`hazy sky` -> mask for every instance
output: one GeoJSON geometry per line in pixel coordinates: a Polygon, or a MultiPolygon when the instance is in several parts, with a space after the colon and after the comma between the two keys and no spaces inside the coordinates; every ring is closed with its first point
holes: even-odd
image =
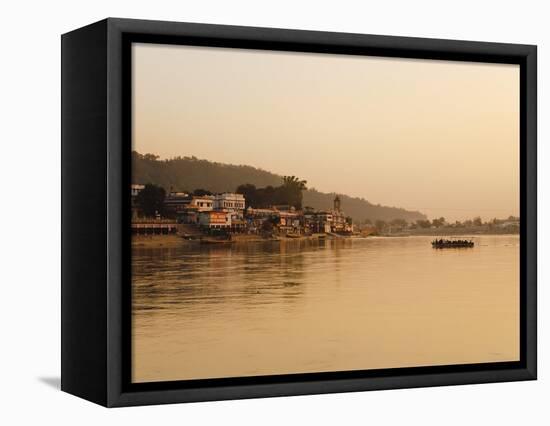
{"type": "Polygon", "coordinates": [[[519,214],[519,66],[509,65],[247,50],[241,49],[135,44],[133,48],[133,139],[134,149],[141,153],[155,153],[162,157],[191,156],[226,163],[251,165],[283,175],[295,175],[308,181],[308,186],[326,192],[334,192],[363,197],[374,203],[420,210],[430,217],[441,216],[454,220],[480,215],[485,219],[519,214]]]}

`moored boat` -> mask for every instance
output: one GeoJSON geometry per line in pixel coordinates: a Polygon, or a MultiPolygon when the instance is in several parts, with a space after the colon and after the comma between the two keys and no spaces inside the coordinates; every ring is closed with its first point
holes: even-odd
{"type": "Polygon", "coordinates": [[[214,245],[230,244],[235,243],[235,240],[229,239],[208,238],[201,238],[200,241],[201,244],[210,244],[214,245]]]}
{"type": "Polygon", "coordinates": [[[302,236],[300,234],[294,233],[287,233],[286,236],[288,238],[296,239],[297,238],[301,238],[302,236]]]}

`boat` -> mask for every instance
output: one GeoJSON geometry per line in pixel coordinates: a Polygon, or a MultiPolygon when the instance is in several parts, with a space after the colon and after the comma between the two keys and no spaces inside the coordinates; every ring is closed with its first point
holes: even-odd
{"type": "Polygon", "coordinates": [[[439,249],[448,248],[469,248],[474,247],[474,242],[470,239],[465,239],[456,237],[458,238],[446,239],[441,238],[432,241],[431,243],[433,248],[439,249]]]}
{"type": "Polygon", "coordinates": [[[301,235],[296,233],[287,233],[286,236],[288,238],[296,239],[297,238],[301,238],[301,235]]]}
{"type": "Polygon", "coordinates": [[[236,242],[235,240],[229,239],[208,238],[201,238],[200,241],[201,244],[221,245],[226,244],[231,244],[236,242]]]}

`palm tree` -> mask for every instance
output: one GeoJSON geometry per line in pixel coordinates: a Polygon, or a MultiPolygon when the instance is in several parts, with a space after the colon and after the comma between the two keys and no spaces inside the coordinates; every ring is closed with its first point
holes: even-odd
{"type": "Polygon", "coordinates": [[[293,205],[296,209],[301,209],[302,205],[302,191],[307,189],[307,180],[301,180],[295,176],[283,176],[283,192],[286,204],[293,205]]]}
{"type": "Polygon", "coordinates": [[[284,186],[292,187],[296,188],[300,190],[305,190],[308,188],[306,187],[307,181],[305,180],[301,180],[295,176],[283,176],[283,180],[284,186]]]}

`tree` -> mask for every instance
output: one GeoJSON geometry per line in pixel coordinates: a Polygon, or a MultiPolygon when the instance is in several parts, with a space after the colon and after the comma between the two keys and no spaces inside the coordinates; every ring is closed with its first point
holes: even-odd
{"type": "Polygon", "coordinates": [[[276,188],[270,185],[264,188],[260,188],[258,191],[258,202],[260,207],[269,207],[275,204],[280,204],[279,199],[277,195],[278,193],[277,191],[278,187],[276,188]]]}
{"type": "Polygon", "coordinates": [[[307,190],[307,181],[301,180],[295,176],[283,176],[283,185],[279,188],[281,196],[281,200],[286,204],[293,206],[297,209],[302,209],[302,191],[307,190]]]}
{"type": "Polygon", "coordinates": [[[164,188],[151,184],[146,184],[143,190],[140,191],[136,197],[136,203],[146,217],[153,217],[158,214],[162,215],[164,212],[164,202],[166,194],[164,188]]]}
{"type": "Polygon", "coordinates": [[[385,221],[381,220],[376,220],[375,225],[375,226],[379,232],[381,232],[386,229],[387,225],[387,224],[385,221]]]}
{"type": "Polygon", "coordinates": [[[244,196],[245,200],[245,207],[256,207],[258,203],[257,202],[257,190],[255,185],[249,183],[240,185],[236,188],[235,192],[244,196]]]}
{"type": "Polygon", "coordinates": [[[284,186],[294,186],[300,189],[301,190],[305,190],[308,188],[306,187],[307,181],[305,180],[301,180],[295,176],[283,176],[283,182],[284,186]]]}
{"type": "Polygon", "coordinates": [[[142,155],[135,151],[132,151],[132,155],[138,158],[139,159],[147,161],[157,161],[159,158],[159,156],[154,154],[148,153],[142,155]]]}
{"type": "Polygon", "coordinates": [[[425,229],[430,227],[431,226],[431,222],[428,220],[417,220],[416,223],[419,228],[421,228],[425,229]]]}
{"type": "Polygon", "coordinates": [[[403,228],[407,226],[408,222],[404,219],[396,218],[391,221],[391,225],[397,227],[403,228]]]}
{"type": "Polygon", "coordinates": [[[476,226],[482,226],[482,219],[478,216],[473,219],[473,225],[476,226]]]}
{"type": "Polygon", "coordinates": [[[198,196],[212,195],[212,192],[209,191],[204,189],[198,188],[200,189],[196,189],[193,191],[193,195],[198,196]]]}
{"type": "Polygon", "coordinates": [[[306,189],[306,181],[300,180],[294,176],[285,176],[283,179],[283,185],[275,187],[269,185],[264,188],[258,188],[254,185],[249,183],[240,185],[236,189],[237,193],[243,194],[247,207],[260,208],[266,208],[275,205],[283,204],[293,206],[300,210],[302,206],[302,191],[306,189]]]}
{"type": "Polygon", "coordinates": [[[432,220],[432,225],[436,227],[437,228],[441,227],[445,225],[445,219],[444,217],[440,217],[432,220]]]}

